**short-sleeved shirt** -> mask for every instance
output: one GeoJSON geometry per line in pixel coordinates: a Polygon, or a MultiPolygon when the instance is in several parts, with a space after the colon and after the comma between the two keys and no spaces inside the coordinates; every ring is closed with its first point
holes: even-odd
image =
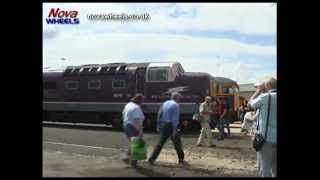
{"type": "Polygon", "coordinates": [[[221,116],[226,108],[227,108],[225,104],[223,103],[218,103],[218,115],[221,116]]]}
{"type": "Polygon", "coordinates": [[[268,102],[269,98],[268,97],[270,93],[270,110],[268,126],[268,130],[267,134],[266,141],[272,143],[277,143],[277,95],[276,90],[272,90],[267,93],[264,93],[260,95],[255,99],[250,101],[249,104],[255,109],[259,109],[259,113],[257,117],[257,121],[259,124],[259,129],[256,131],[261,134],[264,135],[266,130],[266,125],[268,109],[268,102]]]}
{"type": "Polygon", "coordinates": [[[123,118],[123,122],[124,128],[127,124],[131,124],[133,125],[137,123],[141,123],[139,124],[142,125],[144,119],[144,115],[139,105],[136,104],[132,102],[129,102],[124,108],[122,112],[123,118]]]}
{"type": "MultiPolygon", "coordinates": [[[[213,109],[212,106],[213,105],[209,103],[208,105],[206,102],[204,102],[200,104],[199,111],[201,113],[205,112],[209,112],[211,113],[213,109]]],[[[210,114],[208,115],[201,115],[203,116],[203,120],[209,122],[210,122],[210,118],[211,116],[210,114]]]]}

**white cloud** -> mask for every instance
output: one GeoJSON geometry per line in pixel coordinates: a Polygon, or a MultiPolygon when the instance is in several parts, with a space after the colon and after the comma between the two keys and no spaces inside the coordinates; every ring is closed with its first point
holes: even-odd
{"type": "Polygon", "coordinates": [[[181,63],[186,71],[191,72],[206,72],[214,76],[219,77],[226,77],[234,80],[238,82],[239,83],[245,83],[254,82],[256,78],[252,78],[256,71],[255,64],[251,64],[240,62],[242,61],[233,62],[229,62],[225,60],[217,59],[212,58],[214,59],[207,60],[199,59],[185,59],[181,60],[181,63]]]}
{"type": "Polygon", "coordinates": [[[251,34],[272,35],[276,33],[276,6],[273,6],[269,3],[201,3],[179,4],[179,3],[175,6],[169,7],[162,11],[162,13],[158,13],[153,16],[153,20],[149,28],[160,28],[174,30],[183,30],[187,29],[200,30],[205,30],[236,31],[245,34],[251,34]],[[192,9],[196,9],[197,13],[197,17],[194,19],[184,16],[172,19],[167,16],[171,13],[177,8],[183,11],[187,11],[192,9]]]}
{"type": "Polygon", "coordinates": [[[119,33],[113,33],[84,35],[83,33],[77,33],[65,32],[60,34],[59,38],[54,41],[60,45],[58,46],[51,47],[47,45],[53,42],[45,42],[44,52],[51,49],[55,51],[60,50],[71,56],[79,56],[85,61],[84,57],[88,56],[89,59],[112,58],[122,58],[129,54],[134,53],[165,52],[164,57],[173,57],[177,58],[182,57],[197,57],[209,54],[235,54],[246,53],[262,55],[276,55],[276,46],[263,46],[252,44],[241,43],[234,40],[229,39],[213,38],[193,37],[182,35],[154,34],[119,33]]]}
{"type": "Polygon", "coordinates": [[[191,29],[197,31],[207,30],[236,31],[245,34],[274,35],[276,31],[276,7],[269,4],[226,4],[222,3],[196,4],[179,3],[175,4],[168,3],[152,4],[141,3],[137,4],[116,4],[108,3],[104,4],[72,3],[49,3],[44,5],[43,15],[44,19],[43,28],[44,32],[43,51],[43,66],[55,67],[60,65],[59,59],[64,56],[67,60],[67,65],[76,65],[98,63],[121,62],[166,61],[179,61],[187,71],[207,72],[215,76],[221,76],[228,77],[242,83],[255,81],[257,76],[263,75],[255,70],[263,68],[256,60],[244,62],[243,60],[233,61],[217,57],[238,57],[239,54],[260,55],[276,56],[276,46],[268,45],[247,44],[232,39],[196,37],[176,34],[156,34],[151,32],[160,32],[170,30],[186,31],[191,29]],[[99,13],[144,13],[149,12],[152,19],[148,22],[106,22],[88,21],[85,15],[99,13]],[[80,26],[46,25],[45,20],[51,7],[79,11],[80,26]],[[180,14],[184,14],[170,19],[169,15],[180,14]],[[133,33],[133,30],[139,30],[146,33],[133,33]],[[190,14],[197,14],[194,18],[190,14]],[[140,58],[136,59],[137,53],[140,58]]]}
{"type": "Polygon", "coordinates": [[[141,59],[137,60],[141,62],[148,60],[161,61],[180,61],[187,71],[191,71],[208,72],[215,76],[222,76],[229,77],[238,81],[247,81],[251,75],[250,72],[254,69],[260,68],[261,65],[254,63],[248,63],[240,62],[236,63],[223,59],[219,59],[215,56],[211,57],[203,57],[204,54],[216,53],[220,55],[227,54],[236,54],[244,53],[268,55],[276,55],[276,47],[272,46],[264,46],[244,44],[230,39],[220,39],[184,36],[185,35],[149,34],[121,33],[114,33],[90,35],[85,36],[80,32],[76,33],[66,32],[61,34],[56,39],[45,40],[43,51],[43,60],[44,66],[58,66],[60,57],[66,57],[68,65],[76,65],[96,63],[121,62],[128,62],[136,61],[131,54],[141,54],[141,59]]]}

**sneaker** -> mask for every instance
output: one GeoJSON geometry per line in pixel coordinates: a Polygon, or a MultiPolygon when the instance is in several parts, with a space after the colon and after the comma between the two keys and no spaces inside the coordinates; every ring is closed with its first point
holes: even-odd
{"type": "Polygon", "coordinates": [[[220,137],[216,140],[221,141],[225,139],[222,137],[220,137]]]}
{"type": "Polygon", "coordinates": [[[228,134],[226,133],[224,133],[224,138],[228,137],[228,134]]]}
{"type": "Polygon", "coordinates": [[[133,168],[137,168],[138,167],[137,162],[131,162],[131,167],[133,168]]]}
{"type": "Polygon", "coordinates": [[[179,165],[191,165],[189,163],[183,160],[181,161],[179,161],[179,165]]]}
{"type": "Polygon", "coordinates": [[[123,159],[122,159],[124,163],[129,164],[129,158],[125,158],[123,159]]]}

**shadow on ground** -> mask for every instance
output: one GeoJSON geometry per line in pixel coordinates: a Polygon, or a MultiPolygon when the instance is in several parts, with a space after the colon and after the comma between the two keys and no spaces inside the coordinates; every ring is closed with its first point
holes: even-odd
{"type": "MultiPolygon", "coordinates": [[[[209,170],[204,168],[198,167],[196,167],[190,164],[181,165],[177,164],[166,163],[160,162],[156,162],[156,164],[152,166],[158,169],[162,168],[166,168],[170,170],[168,171],[177,171],[178,169],[182,169],[186,170],[190,172],[200,174],[198,173],[205,174],[213,176],[217,175],[217,171],[215,170],[209,170]]],[[[171,175],[165,174],[157,174],[160,175],[162,177],[168,177],[171,175]]],[[[153,170],[152,172],[149,172],[149,175],[147,176],[156,176],[152,174],[153,170]]],[[[151,168],[144,168],[145,171],[150,171],[150,169],[151,168]]]]}
{"type": "Polygon", "coordinates": [[[136,172],[142,175],[150,177],[169,177],[171,176],[166,173],[158,172],[157,172],[149,168],[147,168],[139,166],[139,167],[136,168],[136,172]]]}

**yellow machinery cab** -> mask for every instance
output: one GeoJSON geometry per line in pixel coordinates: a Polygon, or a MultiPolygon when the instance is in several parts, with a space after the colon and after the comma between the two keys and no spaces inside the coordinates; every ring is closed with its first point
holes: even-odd
{"type": "Polygon", "coordinates": [[[236,81],[232,80],[228,78],[222,77],[215,77],[215,78],[211,80],[211,95],[214,97],[224,97],[230,108],[229,110],[230,114],[233,119],[233,122],[238,120],[237,118],[238,110],[241,104],[241,100],[239,93],[239,87],[236,81]]]}

